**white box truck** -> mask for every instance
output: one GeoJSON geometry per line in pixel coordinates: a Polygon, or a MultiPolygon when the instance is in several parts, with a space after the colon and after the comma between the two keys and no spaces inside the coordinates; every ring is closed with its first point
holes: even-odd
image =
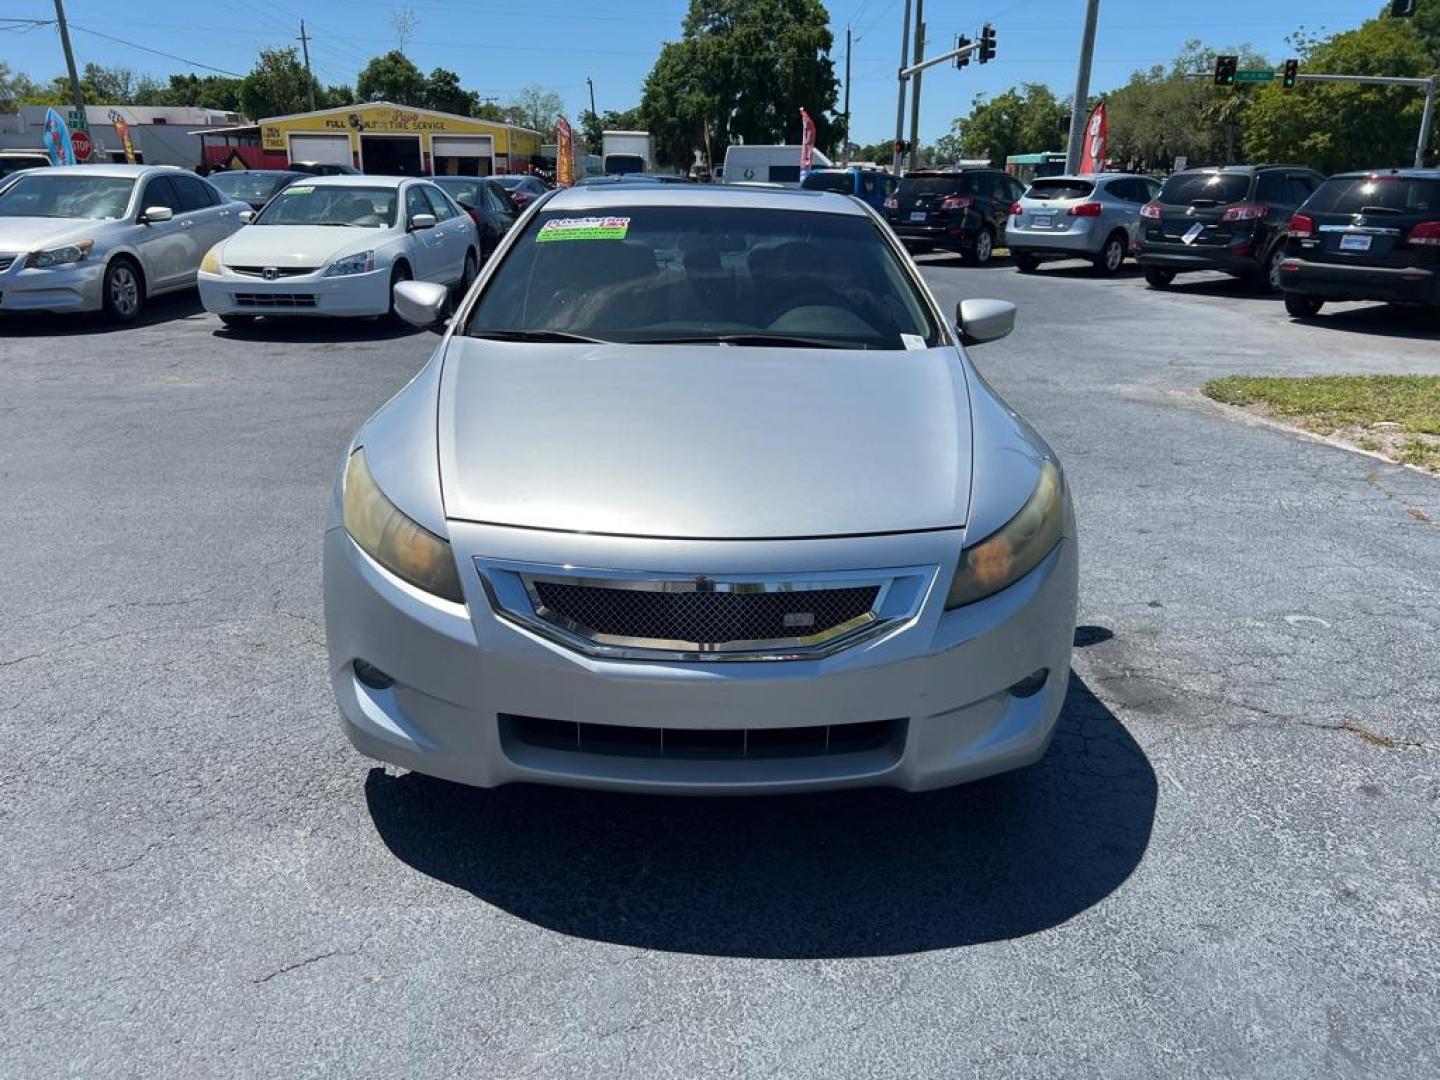
{"type": "Polygon", "coordinates": [[[602,131],[602,166],[604,174],[623,174],[654,172],[653,138],[647,131],[615,131],[602,131]]]}
{"type": "MultiPolygon", "coordinates": [[[[727,184],[748,183],[779,184],[788,187],[799,187],[801,146],[797,145],[731,145],[727,150],[720,182],[727,184]]],[[[812,152],[812,166],[817,167],[831,167],[832,161],[817,149],[812,152]]]]}

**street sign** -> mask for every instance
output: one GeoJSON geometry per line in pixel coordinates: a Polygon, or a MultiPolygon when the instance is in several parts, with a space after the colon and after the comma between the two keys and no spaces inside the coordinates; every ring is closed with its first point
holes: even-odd
{"type": "Polygon", "coordinates": [[[83,131],[88,130],[88,124],[85,113],[72,109],[67,113],[67,124],[70,129],[83,131]]]}
{"type": "Polygon", "coordinates": [[[87,132],[83,130],[72,130],[71,135],[71,142],[77,161],[84,162],[90,158],[93,148],[91,140],[87,132]]]}
{"type": "Polygon", "coordinates": [[[1266,83],[1275,81],[1276,75],[1275,70],[1240,70],[1236,72],[1236,83],[1266,83]]]}

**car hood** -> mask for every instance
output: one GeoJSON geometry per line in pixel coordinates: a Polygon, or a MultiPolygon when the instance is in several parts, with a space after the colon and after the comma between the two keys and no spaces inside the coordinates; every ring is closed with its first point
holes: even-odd
{"type": "Polygon", "coordinates": [[[113,220],[107,220],[35,217],[0,217],[0,252],[27,252],[57,246],[66,242],[96,236],[99,231],[114,224],[113,220]]]}
{"type": "Polygon", "coordinates": [[[449,344],[439,391],[438,436],[442,491],[447,517],[491,524],[624,535],[706,539],[812,537],[923,530],[964,525],[970,488],[971,426],[966,376],[959,356],[951,349],[876,352],[814,349],[504,343],[456,337],[449,344]]]}
{"type": "Polygon", "coordinates": [[[274,225],[250,225],[242,228],[225,241],[221,259],[228,265],[291,267],[317,267],[342,255],[374,248],[390,236],[390,230],[330,226],[274,225]]]}

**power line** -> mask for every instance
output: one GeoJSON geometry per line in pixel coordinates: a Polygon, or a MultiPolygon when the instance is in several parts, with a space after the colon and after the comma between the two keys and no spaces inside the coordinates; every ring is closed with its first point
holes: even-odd
{"type": "Polygon", "coordinates": [[[72,22],[70,28],[132,48],[179,62],[191,67],[203,69],[236,78],[245,78],[242,74],[216,67],[156,49],[79,25],[72,22]]]}

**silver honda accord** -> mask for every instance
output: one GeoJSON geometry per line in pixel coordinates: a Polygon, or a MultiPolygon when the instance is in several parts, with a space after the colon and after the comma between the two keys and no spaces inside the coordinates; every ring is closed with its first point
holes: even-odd
{"type": "Polygon", "coordinates": [[[1026,765],[1045,754],[1066,692],[1077,597],[1077,533],[1063,472],[1048,445],[983,381],[964,349],[1009,334],[1016,309],[999,301],[965,300],[950,324],[883,220],[858,201],[837,194],[642,184],[556,192],[536,201],[444,326],[445,289],[419,281],[396,285],[397,312],[444,335],[430,361],[352,440],[334,485],[325,538],[325,602],[330,674],[346,735],[364,755],[420,772],[485,787],[523,781],[649,792],[704,793],[786,792],[860,786],[935,789],[1026,765]]]}

